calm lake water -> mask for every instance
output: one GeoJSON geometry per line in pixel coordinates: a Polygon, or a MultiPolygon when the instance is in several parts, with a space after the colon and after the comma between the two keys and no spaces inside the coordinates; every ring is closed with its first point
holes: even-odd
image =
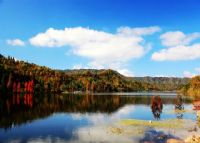
{"type": "MultiPolygon", "coordinates": [[[[192,100],[187,98],[181,98],[180,108],[186,112],[179,112],[174,110],[178,100],[180,99],[174,94],[166,93],[130,93],[126,94],[120,93],[110,95],[108,94],[86,95],[56,95],[34,96],[29,94],[24,97],[24,95],[10,95],[7,97],[1,98],[0,103],[0,142],[7,143],[46,142],[114,142],[143,142],[146,140],[155,140],[151,137],[147,137],[146,133],[153,133],[150,135],[158,135],[162,133],[172,137],[182,138],[187,134],[188,130],[182,133],[177,134],[169,129],[161,130],[158,128],[141,128],[143,131],[139,134],[129,133],[123,130],[135,131],[141,129],[136,129],[128,126],[127,127],[120,124],[123,119],[136,119],[150,121],[161,121],[169,119],[186,119],[196,124],[197,117],[196,112],[192,110],[192,100]],[[161,95],[163,106],[162,112],[157,113],[153,113],[151,109],[151,97],[156,94],[157,95],[161,95]]],[[[156,141],[159,142],[163,142],[164,140],[156,141]]],[[[198,124],[196,128],[199,128],[198,124]]]]}

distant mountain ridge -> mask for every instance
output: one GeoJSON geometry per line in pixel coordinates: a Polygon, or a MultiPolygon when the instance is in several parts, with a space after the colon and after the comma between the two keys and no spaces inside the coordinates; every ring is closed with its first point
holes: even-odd
{"type": "Polygon", "coordinates": [[[144,83],[153,84],[160,88],[164,88],[162,87],[165,86],[165,88],[171,89],[173,88],[177,89],[189,83],[190,79],[191,78],[186,78],[170,77],[151,77],[148,76],[144,77],[132,77],[133,80],[136,81],[144,83]]]}
{"type": "Polygon", "coordinates": [[[184,84],[188,82],[189,79],[190,81],[190,78],[186,78],[174,77],[154,77],[146,76],[144,77],[133,77],[132,76],[133,80],[144,82],[159,84],[161,83],[163,84],[167,83],[174,82],[178,84],[181,83],[179,84],[184,84]]]}

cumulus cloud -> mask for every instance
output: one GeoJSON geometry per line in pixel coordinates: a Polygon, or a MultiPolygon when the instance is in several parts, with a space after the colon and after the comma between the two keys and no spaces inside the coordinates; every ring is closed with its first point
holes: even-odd
{"type": "Polygon", "coordinates": [[[200,38],[200,33],[195,33],[189,34],[187,35],[180,31],[177,31],[173,32],[167,32],[163,34],[160,36],[161,42],[163,46],[165,46],[167,47],[157,52],[154,52],[152,55],[151,59],[157,61],[168,61],[193,60],[199,58],[200,58],[200,43],[195,43],[191,44],[192,41],[198,38],[200,38]]]}
{"type": "Polygon", "coordinates": [[[175,32],[169,31],[171,32],[167,32],[161,35],[160,37],[162,45],[169,47],[181,45],[187,45],[194,40],[200,37],[200,33],[195,33],[189,34],[187,35],[180,31],[173,31],[175,32]]]}
{"type": "Polygon", "coordinates": [[[143,40],[143,38],[142,37],[133,35],[127,36],[122,35],[123,31],[119,32],[116,34],[107,33],[102,31],[93,30],[88,28],[77,27],[75,28],[66,28],[63,30],[57,30],[52,28],[48,29],[45,33],[41,33],[30,39],[30,43],[35,46],[44,47],[56,47],[69,46],[73,48],[73,53],[77,55],[90,58],[97,61],[101,61],[101,63],[109,61],[126,61],[132,58],[137,58],[142,56],[145,52],[145,48],[140,44],[143,40]]]}
{"type": "Polygon", "coordinates": [[[87,66],[94,68],[113,68],[118,69],[123,67],[124,63],[126,63],[132,59],[142,57],[145,53],[151,49],[151,44],[144,40],[143,36],[154,34],[156,32],[160,31],[160,28],[155,26],[155,27],[132,28],[128,27],[122,27],[118,28],[116,33],[109,33],[102,31],[95,30],[87,28],[80,27],[68,28],[63,29],[65,30],[60,30],[49,28],[46,32],[38,34],[30,39],[29,38],[30,43],[34,46],[43,47],[60,47],[67,46],[71,47],[74,55],[85,57],[89,59],[90,61],[87,66]]]}
{"type": "Polygon", "coordinates": [[[18,39],[9,39],[5,42],[8,42],[6,43],[12,46],[25,46],[25,44],[22,40],[18,39]]]}
{"type": "Polygon", "coordinates": [[[169,61],[186,60],[191,60],[195,59],[200,58],[200,44],[194,44],[190,46],[181,45],[173,47],[168,48],[166,49],[162,49],[161,51],[153,53],[152,55],[152,59],[156,61],[169,61]]]}

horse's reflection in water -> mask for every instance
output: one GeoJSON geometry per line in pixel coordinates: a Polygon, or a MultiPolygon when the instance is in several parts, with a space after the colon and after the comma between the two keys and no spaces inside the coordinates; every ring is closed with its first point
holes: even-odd
{"type": "Polygon", "coordinates": [[[177,98],[175,100],[175,109],[178,110],[184,110],[183,100],[181,96],[177,96],[177,98]]]}
{"type": "Polygon", "coordinates": [[[183,112],[180,112],[184,110],[184,106],[182,97],[178,96],[177,97],[175,100],[175,112],[178,119],[182,119],[183,117],[183,112]]]}
{"type": "Polygon", "coordinates": [[[151,99],[151,109],[155,119],[158,119],[156,120],[160,119],[160,116],[162,112],[163,106],[162,100],[160,96],[153,96],[151,99]]]}

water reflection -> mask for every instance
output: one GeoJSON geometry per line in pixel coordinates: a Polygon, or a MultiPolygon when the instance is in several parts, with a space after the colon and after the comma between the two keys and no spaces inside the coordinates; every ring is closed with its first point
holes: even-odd
{"type": "Polygon", "coordinates": [[[177,98],[175,98],[175,109],[176,117],[179,119],[183,119],[184,106],[183,102],[183,98],[181,96],[177,96],[177,98]]]}
{"type": "Polygon", "coordinates": [[[183,99],[181,96],[177,96],[175,99],[175,109],[178,110],[184,110],[183,99]]]}
{"type": "MultiPolygon", "coordinates": [[[[115,112],[120,108],[128,104],[137,105],[144,105],[148,106],[152,105],[151,107],[153,114],[156,119],[159,119],[162,112],[162,104],[158,103],[161,99],[155,97],[155,101],[151,103],[151,97],[147,96],[142,97],[140,96],[125,96],[105,95],[107,96],[97,95],[49,95],[51,94],[40,96],[42,95],[35,95],[32,93],[24,93],[26,94],[18,93],[14,93],[14,94],[3,96],[7,98],[0,99],[0,127],[6,128],[10,128],[14,125],[19,125],[35,119],[42,118],[48,116],[53,113],[57,112],[76,113],[89,113],[87,112],[96,113],[111,113],[115,112]]],[[[172,103],[174,99],[170,97],[166,98],[166,97],[161,100],[164,104],[168,104],[172,103]]]]}
{"type": "MultiPolygon", "coordinates": [[[[17,93],[0,96],[0,141],[8,141],[8,139],[16,140],[20,140],[20,142],[49,141],[57,142],[62,141],[76,140],[77,139],[90,142],[91,136],[100,141],[103,135],[107,136],[107,141],[111,138],[105,131],[105,125],[116,123],[122,119],[132,119],[153,120],[153,118],[157,119],[174,118],[174,114],[166,114],[163,110],[168,108],[174,111],[174,97],[170,96],[163,96],[161,101],[158,97],[154,97],[154,103],[152,100],[152,96],[131,96],[101,95],[58,95],[50,94],[42,95],[30,93],[17,93]],[[159,104],[162,102],[163,105],[159,104]],[[160,116],[162,112],[162,117],[160,116]]],[[[182,100],[182,104],[186,107],[192,102],[189,100],[182,100]]],[[[117,140],[125,141],[127,139],[119,137],[117,140]]],[[[193,118],[190,113],[187,118],[193,118]]]]}

